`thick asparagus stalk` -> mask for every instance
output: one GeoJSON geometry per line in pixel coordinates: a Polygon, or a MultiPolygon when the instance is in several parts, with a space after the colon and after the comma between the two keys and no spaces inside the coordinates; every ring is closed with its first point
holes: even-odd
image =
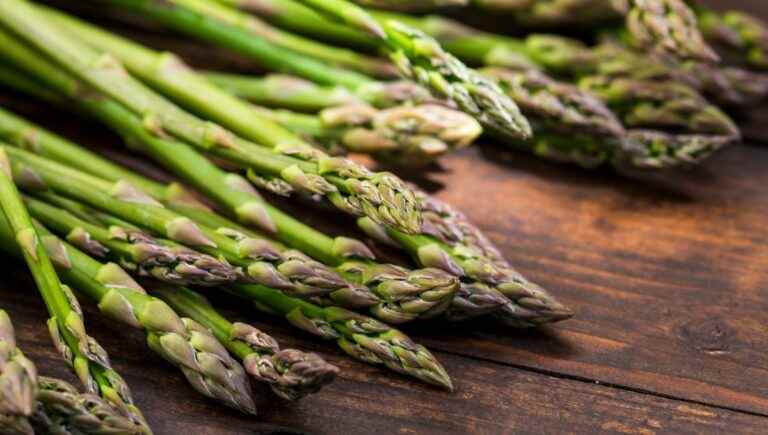
{"type": "MultiPolygon", "coordinates": [[[[488,130],[504,136],[525,137],[530,135],[530,127],[513,102],[501,92],[496,85],[465,66],[440,48],[438,44],[425,35],[394,23],[384,26],[387,33],[385,48],[390,52],[390,56],[402,74],[413,79],[433,91],[435,96],[452,101],[456,107],[474,117],[488,130]]],[[[176,5],[161,4],[153,0],[107,0],[110,2],[143,14],[195,37],[210,40],[267,63],[269,67],[281,72],[289,72],[327,84],[343,84],[353,88],[375,85],[375,81],[365,76],[349,79],[348,75],[337,77],[326,66],[299,61],[289,56],[276,55],[274,46],[268,48],[265,41],[256,41],[249,35],[245,35],[238,29],[176,5]]],[[[317,6],[333,8],[334,4],[326,4],[322,1],[317,6]]],[[[346,2],[331,1],[361,10],[346,2]]],[[[366,18],[375,23],[374,19],[365,13],[366,18]]],[[[380,31],[383,27],[376,24],[380,31]]]]}
{"type": "Polygon", "coordinates": [[[154,284],[150,290],[169,304],[176,310],[195,320],[208,329],[226,346],[229,351],[242,361],[249,375],[261,382],[267,383],[278,396],[288,400],[296,400],[318,391],[325,385],[333,381],[338,373],[338,368],[328,363],[317,354],[304,352],[294,349],[280,349],[276,340],[266,333],[250,325],[243,323],[231,323],[225,318],[200,294],[186,288],[171,288],[154,284]]]}
{"type": "Polygon", "coordinates": [[[285,317],[291,324],[305,331],[322,338],[336,341],[340,348],[352,357],[371,364],[380,364],[392,370],[450,390],[453,388],[450,378],[436,358],[424,347],[415,343],[401,332],[374,319],[337,307],[321,307],[308,302],[286,296],[274,290],[259,285],[236,285],[236,293],[252,300],[257,308],[269,313],[285,317]]]}
{"type": "Polygon", "coordinates": [[[0,433],[12,435],[30,435],[34,433],[28,419],[33,414],[38,388],[38,380],[36,368],[32,362],[17,348],[14,330],[10,317],[4,310],[0,309],[0,433]]]}
{"type": "MultiPolygon", "coordinates": [[[[164,130],[212,154],[253,171],[258,179],[275,178],[284,180],[297,189],[326,197],[337,207],[352,214],[372,216],[375,220],[397,226],[405,231],[416,231],[420,218],[417,204],[413,200],[413,196],[393,174],[372,172],[348,160],[329,157],[303,143],[300,139],[270,120],[263,120],[269,135],[262,133],[266,137],[272,136],[272,148],[262,147],[242,139],[222,128],[191,115],[152,91],[123,71],[120,63],[108,55],[101,55],[49,22],[44,13],[24,1],[10,0],[18,5],[10,7],[7,14],[1,14],[0,22],[7,21],[7,26],[26,38],[28,42],[49,55],[76,76],[115,99],[138,115],[150,119],[155,131],[164,130]],[[41,23],[46,24],[46,32],[35,32],[41,23]]],[[[190,72],[180,76],[200,85],[214,87],[190,72]]],[[[221,91],[220,98],[237,100],[221,91]]]]}
{"type": "Polygon", "coordinates": [[[131,433],[133,423],[124,417],[109,403],[97,395],[86,393],[79,393],[76,388],[63,380],[42,376],[39,379],[39,388],[36,405],[31,421],[36,433],[64,435],[95,434],[116,434],[131,433]]]}
{"type": "Polygon", "coordinates": [[[470,0],[353,0],[357,3],[363,6],[370,7],[403,11],[425,11],[440,8],[463,6],[468,4],[470,0]]]}
{"type": "Polygon", "coordinates": [[[78,301],[69,289],[61,284],[48,255],[30,219],[13,182],[10,162],[4,150],[0,151],[0,204],[14,234],[17,243],[28,265],[51,316],[48,326],[56,347],[71,366],[89,392],[97,394],[112,403],[133,422],[132,433],[151,433],[141,413],[134,405],[127,385],[120,376],[111,368],[106,351],[91,337],[86,333],[78,301]]]}

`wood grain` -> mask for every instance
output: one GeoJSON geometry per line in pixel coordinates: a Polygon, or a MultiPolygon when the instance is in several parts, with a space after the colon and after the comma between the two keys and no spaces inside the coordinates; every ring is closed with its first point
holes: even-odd
{"type": "MultiPolygon", "coordinates": [[[[111,353],[117,369],[126,375],[137,400],[158,433],[525,433],[764,433],[768,418],[768,213],[768,141],[763,122],[745,125],[750,144],[732,146],[695,170],[661,174],[616,174],[610,171],[592,171],[546,162],[487,143],[445,158],[439,169],[407,176],[467,213],[522,272],[555,293],[578,312],[573,320],[537,331],[509,330],[492,323],[408,325],[406,332],[435,351],[453,376],[458,392],[450,395],[346,358],[332,346],[291,330],[279,320],[265,318],[225,298],[213,297],[233,318],[251,322],[274,333],[285,345],[318,351],[342,368],[341,378],[327,389],[295,405],[278,401],[259,388],[260,417],[247,419],[198,397],[174,369],[147,350],[140,334],[109,325],[88,309],[88,326],[111,353]]],[[[24,348],[46,374],[69,376],[50,346],[43,326],[45,312],[22,265],[4,262],[0,291],[0,305],[13,313],[24,348]]],[[[114,158],[117,139],[99,127],[0,90],[0,103],[114,158]]],[[[162,35],[147,33],[142,37],[158,47],[175,48],[199,66],[251,70],[256,66],[218,50],[212,51],[162,35]]],[[[349,220],[330,219],[328,213],[288,206],[303,219],[335,233],[350,233],[349,220]]],[[[768,14],[768,4],[744,1],[712,2],[720,6],[745,7],[768,14]]],[[[768,119],[764,106],[753,110],[750,117],[768,119]]],[[[141,169],[158,174],[150,164],[141,169]]]]}

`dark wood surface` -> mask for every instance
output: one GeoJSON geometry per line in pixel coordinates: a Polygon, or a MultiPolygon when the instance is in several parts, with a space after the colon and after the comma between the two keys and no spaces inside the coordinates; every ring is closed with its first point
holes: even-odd
{"type": "MultiPolygon", "coordinates": [[[[492,323],[410,325],[404,330],[433,350],[452,375],[458,391],[447,394],[347,358],[333,347],[292,330],[281,322],[237,306],[224,298],[214,298],[233,319],[246,320],[273,333],[284,344],[318,352],[343,369],[338,381],[299,403],[283,403],[258,386],[259,417],[243,417],[198,396],[175,370],[147,349],[140,333],[106,323],[87,305],[88,330],[109,350],[115,367],[125,375],[139,404],[158,434],[281,433],[355,434],[374,433],[620,433],[624,434],[765,433],[768,426],[768,163],[768,139],[763,122],[752,122],[748,127],[750,142],[728,148],[700,167],[687,172],[621,177],[608,171],[592,172],[542,161],[492,145],[480,145],[444,159],[442,169],[413,179],[466,212],[525,274],[554,292],[577,311],[575,319],[541,330],[512,331],[492,323]]],[[[44,324],[46,313],[23,266],[3,256],[0,305],[13,315],[23,347],[44,373],[70,378],[51,346],[44,324]]],[[[115,137],[68,114],[54,111],[2,92],[0,102],[53,129],[112,156],[115,137]]],[[[330,230],[342,230],[322,213],[302,213],[306,220],[330,230]]],[[[768,6],[744,0],[723,3],[768,12],[768,6]]],[[[217,65],[242,66],[242,61],[216,55],[217,65]]],[[[197,56],[197,64],[211,62],[206,51],[181,50],[197,56]]],[[[768,119],[765,108],[754,108],[751,119],[768,119]]]]}

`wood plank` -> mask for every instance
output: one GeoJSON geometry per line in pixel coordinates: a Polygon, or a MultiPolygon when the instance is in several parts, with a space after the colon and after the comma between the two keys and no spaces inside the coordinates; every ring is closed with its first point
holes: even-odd
{"type": "MultiPolygon", "coordinates": [[[[634,434],[670,433],[681,434],[713,433],[726,430],[736,433],[761,433],[766,418],[582,382],[542,375],[497,364],[448,354],[439,355],[451,372],[457,374],[457,394],[447,394],[351,360],[332,349],[271,322],[256,322],[257,326],[270,329],[284,344],[318,350],[343,369],[341,378],[320,393],[294,404],[275,400],[262,388],[257,388],[260,415],[255,418],[246,417],[211,403],[195,393],[185,382],[180,373],[148,350],[140,334],[106,322],[92,310],[91,304],[85,304],[89,330],[110,352],[113,364],[131,386],[136,400],[157,434],[272,433],[356,434],[377,433],[447,434],[452,433],[584,433],[600,429],[601,433],[634,434]]],[[[0,306],[10,312],[14,320],[21,348],[36,362],[41,373],[72,379],[50,344],[45,327],[45,308],[35,294],[32,281],[22,272],[4,280],[0,294],[0,306]]],[[[8,271],[21,272],[24,266],[14,262],[5,266],[8,271]]]]}

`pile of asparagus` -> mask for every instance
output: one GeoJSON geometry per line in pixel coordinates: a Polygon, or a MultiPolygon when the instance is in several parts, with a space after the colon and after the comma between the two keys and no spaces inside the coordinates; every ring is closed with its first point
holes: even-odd
{"type": "Polygon", "coordinates": [[[447,153],[470,145],[484,132],[500,143],[547,158],[592,167],[663,169],[696,164],[740,137],[739,129],[724,111],[752,106],[768,95],[768,77],[764,74],[768,27],[740,13],[722,14],[678,1],[475,1],[478,10],[505,11],[525,24],[586,23],[599,41],[596,46],[555,34],[532,34],[520,39],[471,28],[442,15],[415,16],[394,12],[470,6],[461,1],[360,1],[362,6],[339,0],[90,0],[86,14],[144,20],[237,53],[270,72],[262,77],[194,69],[173,53],[153,49],[62,10],[24,0],[3,0],[0,9],[0,84],[41,103],[71,110],[114,131],[126,152],[142,154],[178,180],[168,184],[150,179],[4,109],[0,109],[0,248],[26,261],[51,317],[47,325],[56,347],[83,384],[83,392],[59,380],[42,377],[16,347],[8,316],[0,311],[0,420],[10,433],[150,433],[122,378],[112,369],[106,352],[86,331],[79,300],[91,300],[105,317],[145,331],[148,346],[177,368],[200,394],[247,413],[255,413],[250,381],[264,382],[280,397],[291,401],[316,392],[335,378],[339,370],[316,354],[282,347],[267,332],[226,318],[203,294],[221,290],[308,333],[334,342],[350,356],[452,391],[452,379],[431,352],[394,327],[412,322],[492,318],[509,327],[534,327],[567,319],[573,312],[545,290],[524,278],[461,212],[389,172],[375,172],[343,156],[348,153],[366,153],[389,167],[427,165],[447,153]],[[382,261],[364,241],[321,232],[273,203],[258,191],[289,197],[300,208],[326,207],[350,215],[369,242],[400,248],[413,259],[409,266],[382,261]]]}

